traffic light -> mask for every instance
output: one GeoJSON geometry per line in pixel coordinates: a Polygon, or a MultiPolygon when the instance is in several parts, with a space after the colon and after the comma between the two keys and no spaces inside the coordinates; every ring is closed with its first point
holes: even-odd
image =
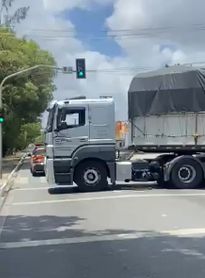
{"type": "Polygon", "coordinates": [[[76,73],[77,79],[86,79],[86,66],[85,59],[76,59],[76,73]]]}
{"type": "Polygon", "coordinates": [[[3,114],[1,112],[0,114],[0,124],[4,123],[5,119],[3,114]]]}

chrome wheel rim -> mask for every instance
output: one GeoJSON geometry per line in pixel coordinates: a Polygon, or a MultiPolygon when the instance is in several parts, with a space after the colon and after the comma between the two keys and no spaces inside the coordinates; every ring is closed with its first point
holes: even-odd
{"type": "Polygon", "coordinates": [[[83,176],[84,180],[87,185],[92,186],[99,182],[101,180],[101,176],[97,170],[92,168],[93,169],[86,169],[83,176]]]}
{"type": "Polygon", "coordinates": [[[189,183],[193,182],[196,177],[196,171],[194,167],[190,165],[183,165],[178,171],[178,177],[181,182],[185,183],[189,183]]]}

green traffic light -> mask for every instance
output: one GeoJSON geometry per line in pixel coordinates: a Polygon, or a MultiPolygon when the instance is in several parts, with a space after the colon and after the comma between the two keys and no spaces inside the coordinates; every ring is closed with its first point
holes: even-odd
{"type": "Polygon", "coordinates": [[[0,117],[0,123],[4,123],[4,118],[0,117]]]}
{"type": "Polygon", "coordinates": [[[76,59],[76,77],[79,79],[86,79],[86,68],[85,59],[79,58],[80,59],[76,59]]]}

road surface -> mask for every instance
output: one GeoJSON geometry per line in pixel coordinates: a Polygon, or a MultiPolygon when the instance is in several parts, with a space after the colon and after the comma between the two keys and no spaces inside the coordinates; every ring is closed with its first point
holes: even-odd
{"type": "Polygon", "coordinates": [[[201,190],[177,191],[173,190],[145,189],[135,189],[82,194],[76,193],[71,190],[62,190],[57,194],[48,191],[48,186],[44,177],[32,177],[25,165],[20,172],[1,212],[0,221],[0,277],[5,278],[87,278],[174,278],[194,278],[205,278],[205,191],[201,190]]]}

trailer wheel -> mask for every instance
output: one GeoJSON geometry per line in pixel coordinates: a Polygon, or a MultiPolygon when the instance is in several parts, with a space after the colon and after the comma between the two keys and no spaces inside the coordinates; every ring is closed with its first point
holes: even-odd
{"type": "Polygon", "coordinates": [[[171,171],[170,182],[171,180],[171,186],[172,184],[175,188],[184,189],[193,189],[198,188],[200,187],[203,180],[203,173],[202,169],[200,165],[196,160],[189,158],[183,158],[175,163],[171,171]]]}
{"type": "Polygon", "coordinates": [[[107,176],[107,170],[105,166],[102,162],[98,161],[86,161],[77,166],[77,167],[75,171],[74,180],[77,185],[78,185],[80,191],[85,192],[95,191],[99,191],[103,190],[108,187],[107,176]]]}

